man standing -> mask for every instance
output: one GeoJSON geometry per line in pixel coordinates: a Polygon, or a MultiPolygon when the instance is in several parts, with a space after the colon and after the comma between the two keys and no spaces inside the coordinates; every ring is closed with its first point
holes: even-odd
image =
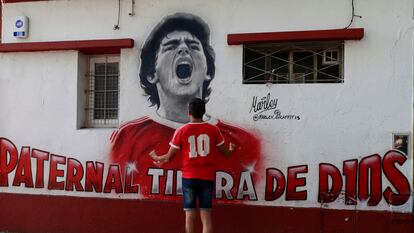
{"type": "MultiPolygon", "coordinates": [[[[125,123],[111,135],[111,148],[110,157],[112,162],[120,164],[123,174],[133,172],[133,182],[140,185],[140,193],[144,198],[165,199],[178,199],[175,194],[180,194],[181,181],[178,177],[182,174],[177,170],[182,167],[179,159],[166,164],[154,165],[152,160],[147,156],[150,151],[154,149],[158,152],[168,150],[168,142],[172,137],[175,130],[190,120],[188,114],[188,104],[192,98],[201,98],[206,104],[210,97],[211,90],[210,83],[215,78],[214,52],[210,44],[210,31],[208,26],[200,17],[185,13],[177,13],[166,17],[156,25],[145,42],[141,51],[140,79],[141,85],[152,106],[156,106],[156,115],[149,117],[144,117],[125,123]],[[176,170],[175,178],[178,182],[168,180],[167,175],[176,170]],[[156,169],[157,174],[153,173],[156,169]]],[[[219,162],[217,169],[231,176],[234,182],[227,182],[228,185],[232,185],[231,192],[226,192],[222,199],[245,199],[245,196],[236,196],[238,182],[241,172],[251,169],[253,178],[258,175],[253,171],[258,169],[261,164],[261,154],[259,140],[252,134],[240,128],[215,119],[205,113],[204,121],[215,125],[219,128],[227,142],[231,141],[238,145],[234,155],[231,159],[218,158],[219,162]]],[[[250,200],[254,199],[255,193],[249,196],[250,200]]]]}
{"type": "Polygon", "coordinates": [[[234,152],[234,144],[230,143],[229,150],[224,145],[225,140],[217,126],[204,122],[202,118],[205,112],[205,105],[204,101],[198,98],[193,98],[189,104],[188,110],[190,119],[190,122],[176,130],[170,143],[170,147],[167,153],[159,157],[154,150],[149,153],[152,159],[158,162],[168,162],[172,160],[177,151],[181,150],[182,162],[183,162],[182,171],[182,178],[184,201],[184,208],[186,215],[186,233],[193,233],[196,218],[197,200],[198,200],[203,228],[203,233],[212,233],[212,226],[211,213],[213,193],[213,186],[215,177],[217,149],[227,158],[234,152]]]}

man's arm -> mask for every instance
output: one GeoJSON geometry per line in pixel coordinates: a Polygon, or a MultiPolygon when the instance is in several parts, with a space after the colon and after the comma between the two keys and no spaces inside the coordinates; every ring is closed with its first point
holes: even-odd
{"type": "Polygon", "coordinates": [[[217,146],[217,147],[223,156],[228,159],[233,152],[234,152],[235,147],[236,146],[232,143],[229,144],[229,148],[226,148],[224,143],[220,144],[222,145],[217,146]]]}
{"type": "Polygon", "coordinates": [[[175,154],[179,149],[175,148],[170,146],[170,147],[167,153],[163,155],[159,156],[156,154],[155,150],[152,150],[149,154],[149,155],[154,161],[161,162],[168,162],[172,160],[175,154]]]}

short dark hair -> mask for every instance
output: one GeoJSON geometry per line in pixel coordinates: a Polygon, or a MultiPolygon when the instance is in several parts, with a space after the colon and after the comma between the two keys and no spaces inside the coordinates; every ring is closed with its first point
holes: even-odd
{"type": "Polygon", "coordinates": [[[149,97],[150,104],[159,106],[160,102],[157,88],[155,84],[150,83],[147,79],[149,76],[153,78],[155,71],[156,55],[159,49],[162,39],[168,34],[174,31],[187,31],[199,39],[202,44],[207,64],[207,70],[206,75],[210,75],[210,79],[204,81],[202,88],[202,98],[206,103],[211,92],[210,83],[214,78],[215,72],[215,66],[214,62],[215,58],[215,54],[213,49],[210,44],[210,31],[208,26],[200,17],[187,13],[176,13],[171,15],[167,16],[156,25],[148,37],[142,49],[140,59],[141,57],[141,63],[139,77],[140,75],[141,86],[149,97]]]}
{"type": "Polygon", "coordinates": [[[194,98],[190,100],[188,108],[189,110],[189,114],[193,116],[195,118],[201,119],[205,113],[206,112],[205,107],[205,103],[202,99],[198,98],[194,98]]]}

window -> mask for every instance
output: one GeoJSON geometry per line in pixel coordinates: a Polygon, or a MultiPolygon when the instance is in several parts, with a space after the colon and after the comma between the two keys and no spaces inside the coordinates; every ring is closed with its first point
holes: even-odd
{"type": "Polygon", "coordinates": [[[264,44],[244,45],[243,50],[243,84],[261,84],[266,83],[283,84],[306,83],[343,83],[343,41],[320,41],[318,42],[275,43],[271,44],[264,44]]]}
{"type": "Polygon", "coordinates": [[[323,65],[338,64],[339,64],[339,50],[327,50],[323,51],[323,65]]]}
{"type": "Polygon", "coordinates": [[[85,127],[115,127],[118,125],[119,89],[119,56],[100,56],[98,57],[89,57],[89,71],[86,77],[87,81],[85,93],[86,97],[85,117],[85,127]]]}

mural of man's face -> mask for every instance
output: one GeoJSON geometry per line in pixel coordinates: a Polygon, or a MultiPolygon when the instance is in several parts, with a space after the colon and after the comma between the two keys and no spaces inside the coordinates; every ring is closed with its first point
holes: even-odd
{"type": "Polygon", "coordinates": [[[172,98],[183,97],[201,97],[202,84],[206,80],[210,78],[207,74],[207,63],[203,47],[199,39],[187,31],[173,31],[165,36],[161,42],[157,55],[155,70],[155,74],[153,82],[157,82],[157,88],[160,95],[172,98]]]}

